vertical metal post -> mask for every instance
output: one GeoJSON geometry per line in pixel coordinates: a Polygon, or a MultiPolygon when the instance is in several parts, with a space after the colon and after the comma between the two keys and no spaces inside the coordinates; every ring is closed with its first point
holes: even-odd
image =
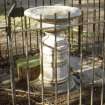
{"type": "MultiPolygon", "coordinates": [[[[86,32],[87,30],[86,35],[87,33],[86,38],[86,53],[88,50],[88,37],[89,31],[88,33],[89,29],[88,30],[89,26],[87,23],[86,32]]],[[[89,10],[89,0],[87,0],[87,22],[88,24],[89,16],[89,12],[88,14],[89,10]]]]}
{"type": "Polygon", "coordinates": [[[80,42],[81,40],[80,49],[80,98],[79,105],[82,105],[82,76],[83,62],[83,51],[82,53],[83,47],[82,43],[83,39],[82,33],[83,29],[83,15],[84,17],[83,12],[82,10],[82,14],[81,19],[82,25],[80,27],[80,40],[81,38],[80,42]]]}
{"type": "Polygon", "coordinates": [[[50,5],[52,5],[52,0],[48,0],[50,1],[50,5]]]}
{"type": "MultiPolygon", "coordinates": [[[[102,79],[102,83],[101,96],[101,105],[104,105],[104,94],[105,86],[104,88],[105,82],[105,22],[102,24],[104,24],[103,29],[103,40],[102,44],[103,42],[102,47],[102,54],[103,60],[102,64],[103,70],[102,79]]],[[[104,21],[105,19],[105,0],[104,1],[104,6],[103,4],[104,8],[104,21]]]]}
{"type": "Polygon", "coordinates": [[[70,17],[70,11],[68,14],[68,25],[69,23],[68,32],[68,48],[69,46],[68,51],[69,56],[68,67],[69,65],[68,69],[68,73],[67,86],[67,105],[70,105],[70,81],[69,83],[70,79],[70,68],[71,70],[70,63],[70,53],[71,49],[70,42],[70,33],[71,29],[70,31],[71,25],[70,20],[71,22],[70,17]]]}
{"type": "Polygon", "coordinates": [[[39,47],[39,40],[38,36],[39,34],[38,30],[36,30],[37,42],[37,50],[39,47]]]}
{"type": "MultiPolygon", "coordinates": [[[[23,27],[23,19],[21,15],[21,22],[22,34],[22,44],[23,54],[25,54],[24,42],[24,38],[23,27]]],[[[22,9],[22,0],[21,1],[20,5],[21,4],[20,8],[21,7],[22,9]]]]}
{"type": "Polygon", "coordinates": [[[104,22],[103,32],[103,36],[102,49],[102,59],[103,57],[102,66],[103,71],[102,76],[102,82],[101,95],[101,105],[104,105],[104,91],[105,77],[105,24],[104,22]]]}
{"type": "Polygon", "coordinates": [[[43,75],[44,77],[43,72],[43,48],[42,35],[43,35],[42,28],[42,15],[40,15],[40,34],[41,40],[40,45],[41,49],[40,47],[40,54],[41,52],[40,56],[41,60],[40,58],[40,67],[41,73],[41,77],[42,91],[42,95],[41,93],[42,99],[42,105],[44,105],[44,80],[43,75]]]}
{"type": "MultiPolygon", "coordinates": [[[[78,29],[79,30],[78,33],[78,53],[80,54],[81,41],[81,26],[79,26],[78,29]]],[[[79,0],[79,5],[81,9],[81,0],[79,0]]],[[[81,23],[81,16],[79,19],[79,23],[81,23]]]]}
{"type": "Polygon", "coordinates": [[[16,34],[15,30],[16,32],[15,28],[16,24],[15,23],[15,16],[13,21],[14,23],[14,36],[15,42],[15,46],[16,56],[17,54],[17,41],[16,34]]]}
{"type": "Polygon", "coordinates": [[[33,0],[35,1],[35,8],[37,5],[37,0],[33,0]]]}
{"type": "MultiPolygon", "coordinates": [[[[94,36],[93,34],[93,39],[92,44],[93,42],[92,47],[92,68],[93,66],[92,72],[93,74],[92,79],[91,92],[91,105],[95,104],[93,103],[94,101],[94,76],[95,62],[95,38],[96,34],[95,33],[96,27],[96,23],[93,23],[93,30],[94,36]]],[[[96,9],[92,12],[94,12],[93,20],[96,21],[96,9]]]]}
{"type": "Polygon", "coordinates": [[[26,31],[25,32],[25,53],[27,65],[26,69],[27,67],[26,73],[27,77],[26,75],[27,79],[27,83],[28,97],[28,105],[31,105],[30,92],[30,88],[29,75],[29,63],[28,50],[28,41],[27,28],[27,21],[26,17],[24,18],[25,22],[25,27],[26,31]]]}
{"type": "MultiPolygon", "coordinates": [[[[101,30],[100,26],[100,22],[98,24],[98,44],[99,46],[100,44],[100,28],[101,30]]],[[[101,1],[99,0],[99,9],[98,20],[100,21],[101,13],[101,1]]],[[[100,47],[98,46],[98,54],[99,56],[100,48],[100,47]]]]}
{"type": "Polygon", "coordinates": [[[44,6],[45,5],[45,1],[43,0],[42,1],[42,5],[44,6]]]}
{"type": "Polygon", "coordinates": [[[54,14],[55,18],[55,28],[54,26],[55,30],[54,28],[55,32],[54,35],[55,33],[55,42],[54,55],[54,73],[55,87],[55,105],[57,105],[57,100],[58,94],[57,89],[58,91],[57,82],[57,34],[56,36],[57,32],[56,27],[57,18],[57,14],[54,14]]]}
{"type": "MultiPolygon", "coordinates": [[[[29,33],[29,39],[30,45],[29,43],[30,47],[30,52],[32,48],[31,43],[32,42],[31,38],[32,40],[31,35],[31,30],[29,33]]],[[[29,29],[31,26],[31,22],[30,17],[28,21],[29,21],[29,29]]],[[[30,0],[28,0],[28,9],[30,6],[30,0]]]]}
{"type": "MultiPolygon", "coordinates": [[[[4,0],[4,7],[5,13],[5,17],[6,29],[6,33],[7,31],[7,7],[6,0],[4,0]]],[[[9,49],[8,40],[8,36],[6,36],[7,38],[7,57],[9,57],[9,49]]]]}
{"type": "Polygon", "coordinates": [[[66,4],[66,0],[64,0],[64,7],[66,4]]]}
{"type": "Polygon", "coordinates": [[[8,34],[7,32],[8,37],[9,51],[9,55],[10,69],[10,77],[11,83],[12,97],[12,104],[15,105],[16,105],[16,98],[15,95],[16,97],[15,90],[15,82],[14,77],[15,79],[14,75],[15,76],[14,66],[13,53],[12,43],[13,45],[12,41],[11,30],[11,17],[8,16],[8,32],[7,30],[8,34]]]}
{"type": "Polygon", "coordinates": [[[72,8],[74,4],[73,0],[72,1],[72,8]]]}

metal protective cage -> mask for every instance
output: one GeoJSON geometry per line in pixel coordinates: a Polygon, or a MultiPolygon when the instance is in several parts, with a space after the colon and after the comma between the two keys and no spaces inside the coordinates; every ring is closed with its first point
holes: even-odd
{"type": "MultiPolygon", "coordinates": [[[[47,1],[49,0],[27,0],[26,4],[21,0],[14,2],[9,12],[8,12],[7,1],[8,0],[4,0],[4,10],[5,20],[6,24],[5,27],[1,27],[0,30],[5,29],[4,31],[6,35],[5,39],[7,39],[4,44],[1,39],[0,46],[0,58],[1,72],[0,76],[1,80],[0,87],[0,104],[13,105],[19,104],[20,105],[47,105],[45,104],[52,105],[90,105],[104,105],[105,103],[104,93],[105,71],[105,33],[105,1],[97,0],[90,1],[80,0],[74,1],[64,0],[60,1],[54,0],[47,1]],[[67,91],[61,94],[58,93],[57,72],[57,52],[55,47],[55,56],[54,67],[55,67],[54,71],[55,77],[54,92],[52,93],[46,91],[43,78],[43,52],[39,51],[40,44],[42,50],[43,43],[42,43],[42,38],[45,34],[44,35],[44,30],[42,27],[43,20],[41,15],[40,17],[41,21],[39,23],[41,28],[37,29],[35,28],[38,22],[24,16],[23,13],[25,9],[30,7],[42,5],[55,5],[56,3],[60,3],[63,5],[76,6],[80,8],[83,14],[79,18],[77,22],[70,23],[70,13],[68,13],[68,17],[67,22],[68,20],[69,25],[65,31],[66,36],[65,36],[68,41],[69,47],[69,63],[68,78],[66,82],[67,84],[67,91]],[[37,62],[37,70],[39,70],[42,75],[41,80],[41,88],[39,89],[30,78],[37,73],[32,73],[29,71],[31,63],[30,62],[31,56],[35,59],[39,59],[39,53],[40,52],[42,55],[37,62]],[[76,89],[69,91],[70,86],[69,81],[70,76],[74,77],[76,85],[76,89]],[[20,67],[22,62],[25,62],[25,67],[20,67]],[[18,73],[17,66],[22,71],[18,73]],[[5,77],[3,80],[4,73],[8,74],[5,77]],[[24,77],[20,76],[21,74],[26,76],[24,77]],[[4,45],[6,48],[6,50],[3,49],[4,45]],[[5,83],[8,79],[9,82],[5,83]],[[5,98],[5,102],[3,101],[5,98]],[[24,73],[23,68],[25,71],[24,73]],[[35,57],[38,56],[38,58],[35,57]],[[23,58],[23,60],[20,59],[23,58]]],[[[54,14],[55,18],[55,23],[54,27],[55,33],[55,43],[56,41],[56,18],[57,20],[56,14],[54,14]]],[[[33,68],[36,64],[34,66],[32,65],[33,68]]]]}

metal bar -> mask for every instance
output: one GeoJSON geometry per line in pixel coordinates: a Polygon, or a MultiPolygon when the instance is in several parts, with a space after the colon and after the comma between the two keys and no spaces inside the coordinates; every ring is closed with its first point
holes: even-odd
{"type": "MultiPolygon", "coordinates": [[[[101,9],[100,11],[101,7],[100,8],[101,4],[101,1],[99,0],[99,9],[98,18],[100,22],[101,13],[101,9]]],[[[99,21],[98,28],[98,45],[100,42],[100,23],[99,21]]],[[[100,51],[100,50],[99,46],[98,49],[98,55],[100,51]]]]}
{"type": "Polygon", "coordinates": [[[42,1],[42,5],[44,6],[45,5],[45,1],[43,0],[42,1]]]}
{"type": "Polygon", "coordinates": [[[104,89],[105,79],[104,75],[105,77],[105,45],[104,47],[105,39],[105,24],[104,22],[103,35],[103,40],[102,44],[103,42],[102,49],[102,59],[103,57],[102,67],[103,71],[102,76],[102,82],[101,95],[101,105],[104,105],[104,89]]]}
{"type": "Polygon", "coordinates": [[[74,36],[73,27],[70,28],[72,28],[71,33],[71,46],[74,44],[73,39],[74,41],[74,36]]]}
{"type": "MultiPolygon", "coordinates": [[[[21,31],[22,35],[22,42],[23,52],[23,56],[25,54],[24,41],[24,37],[23,28],[24,30],[23,25],[23,19],[21,15],[21,25],[22,33],[21,31]]],[[[22,0],[20,1],[21,3],[20,4],[22,9],[22,0]]]]}
{"type": "MultiPolygon", "coordinates": [[[[15,34],[14,32],[15,43],[15,48],[16,54],[17,56],[17,43],[16,32],[15,34]]],[[[16,26],[15,22],[15,18],[13,18],[14,26],[14,30],[15,33],[15,28],[16,26]]]]}
{"type": "Polygon", "coordinates": [[[28,9],[30,6],[30,0],[28,0],[28,9]]]}
{"type": "Polygon", "coordinates": [[[4,7],[5,13],[5,17],[6,27],[7,25],[7,5],[6,0],[4,0],[4,7]]]}
{"type": "Polygon", "coordinates": [[[70,24],[71,24],[70,21],[71,21],[70,18],[70,11],[68,14],[68,21],[69,25],[68,30],[68,48],[69,46],[68,50],[69,58],[68,65],[69,63],[68,73],[67,86],[67,105],[70,105],[70,81],[69,83],[70,79],[70,68],[71,70],[70,63],[70,53],[71,49],[70,42],[70,30],[71,32],[70,27],[71,29],[70,24]]]}
{"type": "Polygon", "coordinates": [[[79,4],[80,9],[81,7],[82,1],[80,0],[78,2],[79,4]]]}
{"type": "Polygon", "coordinates": [[[48,0],[50,1],[50,5],[52,5],[52,0],[48,0]]]}
{"type": "Polygon", "coordinates": [[[37,50],[39,47],[39,40],[38,36],[39,32],[37,31],[36,30],[37,40],[37,50]]]}
{"type": "MultiPolygon", "coordinates": [[[[94,31],[93,39],[92,52],[92,65],[93,67],[92,72],[93,74],[92,79],[91,92],[91,105],[95,104],[93,103],[94,101],[94,71],[95,67],[94,69],[95,65],[95,40],[96,32],[95,34],[96,28],[96,24],[93,24],[93,33],[94,31]]],[[[93,19],[95,22],[96,18],[96,9],[93,11],[94,13],[93,19]]]]}
{"type": "MultiPolygon", "coordinates": [[[[27,76],[27,84],[28,98],[28,105],[31,105],[30,92],[30,88],[29,75],[29,63],[28,50],[28,39],[27,30],[25,33],[25,53],[27,64],[26,76],[27,74],[26,78],[27,76]]],[[[25,29],[27,29],[27,18],[25,16],[24,20],[25,24],[25,29]]]]}
{"type": "MultiPolygon", "coordinates": [[[[31,35],[31,30],[29,33],[29,41],[30,45],[29,43],[30,47],[30,52],[32,48],[31,44],[32,46],[31,42],[32,42],[31,38],[32,40],[31,35]]],[[[28,19],[29,23],[29,29],[31,26],[31,22],[30,18],[28,19]]],[[[30,6],[30,0],[28,0],[28,9],[30,6]]]]}
{"type": "Polygon", "coordinates": [[[80,49],[80,96],[79,105],[82,105],[82,84],[83,86],[82,81],[82,76],[83,62],[83,51],[82,53],[83,47],[82,43],[83,39],[82,35],[83,27],[83,15],[84,17],[83,12],[82,10],[82,14],[81,18],[82,24],[80,28],[80,40],[81,38],[80,42],[81,40],[80,49]]]}
{"type": "Polygon", "coordinates": [[[25,52],[24,43],[24,39],[23,26],[23,18],[21,16],[21,22],[22,34],[22,44],[23,50],[23,54],[25,54],[25,53],[24,50],[25,52]]]}
{"type": "MultiPolygon", "coordinates": [[[[5,15],[5,19],[6,27],[5,31],[7,32],[7,7],[6,0],[4,0],[4,5],[5,15]]],[[[9,51],[8,40],[8,36],[5,37],[7,37],[6,41],[7,39],[6,43],[7,41],[7,57],[9,57],[9,51]]]]}
{"type": "Polygon", "coordinates": [[[37,5],[37,0],[33,0],[35,1],[35,8],[37,5]]]}
{"type": "MultiPolygon", "coordinates": [[[[29,33],[29,37],[30,47],[30,52],[32,49],[32,41],[31,34],[31,30],[29,33]]],[[[31,21],[29,17],[29,29],[31,26],[31,21]]]]}
{"type": "Polygon", "coordinates": [[[14,69],[14,65],[13,54],[12,43],[13,45],[12,41],[11,30],[11,19],[12,18],[8,17],[8,29],[7,33],[8,37],[9,51],[9,55],[10,69],[10,77],[11,83],[12,97],[12,104],[15,105],[16,105],[16,98],[15,95],[16,97],[15,90],[15,82],[14,77],[15,79],[14,75],[15,77],[14,69]]]}
{"type": "Polygon", "coordinates": [[[14,2],[10,9],[7,15],[7,16],[11,16],[12,11],[13,11],[16,6],[16,2],[15,4],[14,2]]]}
{"type": "MultiPolygon", "coordinates": [[[[77,27],[79,28],[78,35],[78,52],[80,55],[80,51],[81,41],[81,26],[77,27]]],[[[81,0],[79,0],[79,5],[81,9],[81,0]]],[[[81,21],[81,16],[79,19],[79,24],[81,21]]]]}
{"type": "Polygon", "coordinates": [[[57,91],[58,89],[57,84],[57,37],[56,39],[57,35],[56,37],[57,32],[56,28],[57,14],[54,14],[55,18],[55,28],[54,26],[55,33],[54,31],[55,37],[55,42],[54,55],[54,73],[55,87],[55,100],[54,105],[57,105],[58,94],[57,91]]]}
{"type": "MultiPolygon", "coordinates": [[[[96,21],[88,22],[84,22],[84,25],[88,25],[97,24],[100,22],[100,23],[104,23],[105,21],[105,20],[100,20],[102,21],[96,21]]],[[[82,22],[76,24],[73,24],[69,27],[80,26],[82,25],[82,22]]],[[[30,32],[28,31],[32,31],[41,30],[39,29],[26,29],[28,30],[24,29],[23,32],[27,31],[30,32]]],[[[22,32],[22,30],[18,30],[14,32],[17,32],[15,33],[22,32]]],[[[13,30],[12,32],[14,33],[13,30]]],[[[91,33],[92,33],[92,32],[91,31],[91,33]]]]}
{"type": "MultiPolygon", "coordinates": [[[[104,105],[104,94],[105,86],[104,88],[105,82],[105,22],[102,24],[104,24],[103,29],[103,39],[102,52],[102,56],[103,60],[102,65],[103,70],[102,79],[102,83],[101,96],[101,105],[104,105]]],[[[105,0],[104,1],[104,21],[105,19],[105,0]]]]}
{"type": "MultiPolygon", "coordinates": [[[[86,53],[88,50],[88,40],[89,42],[88,37],[89,31],[88,33],[89,29],[88,30],[89,26],[88,24],[85,26],[87,26],[86,29],[87,33],[86,38],[86,53]]],[[[87,21],[88,23],[89,16],[89,12],[88,14],[89,10],[89,0],[87,0],[87,21]]]]}
{"type": "Polygon", "coordinates": [[[74,4],[73,0],[72,1],[72,8],[74,4]]]}
{"type": "Polygon", "coordinates": [[[64,0],[64,7],[66,4],[66,0],[64,0]]]}
{"type": "Polygon", "coordinates": [[[42,15],[40,15],[40,34],[41,40],[40,44],[41,42],[40,47],[41,47],[40,50],[41,48],[40,55],[40,59],[41,57],[40,61],[40,65],[41,77],[41,81],[42,87],[41,88],[42,92],[41,97],[42,95],[42,105],[44,105],[44,80],[43,75],[44,77],[43,72],[43,48],[42,35],[43,35],[42,28],[42,15]]]}

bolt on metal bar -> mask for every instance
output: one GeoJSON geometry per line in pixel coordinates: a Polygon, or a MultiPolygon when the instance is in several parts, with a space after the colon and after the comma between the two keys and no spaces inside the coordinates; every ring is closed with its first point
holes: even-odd
{"type": "Polygon", "coordinates": [[[68,39],[67,37],[68,41],[68,48],[69,46],[68,51],[69,59],[68,64],[69,68],[68,66],[68,73],[67,86],[67,105],[70,105],[70,81],[69,83],[70,79],[70,68],[71,70],[70,63],[70,53],[71,49],[70,42],[70,30],[71,32],[70,27],[71,29],[70,24],[71,24],[70,21],[70,11],[68,14],[68,25],[69,23],[68,32],[68,39]]]}
{"type": "Polygon", "coordinates": [[[40,15],[40,34],[41,40],[40,44],[41,42],[40,47],[40,51],[41,49],[40,54],[40,64],[41,78],[41,82],[42,86],[41,89],[42,93],[41,91],[42,101],[42,105],[44,105],[44,79],[43,75],[44,77],[43,68],[43,45],[42,38],[43,34],[42,29],[42,15],[40,15]]]}
{"type": "MultiPolygon", "coordinates": [[[[28,98],[28,105],[31,105],[30,92],[30,88],[29,75],[29,63],[28,50],[28,39],[27,30],[25,33],[25,54],[27,63],[27,67],[25,68],[27,68],[26,73],[27,80],[27,84],[28,98]]],[[[24,17],[25,27],[26,30],[27,28],[27,19],[28,18],[24,17]]]]}
{"type": "Polygon", "coordinates": [[[80,98],[79,105],[82,105],[82,84],[83,86],[82,81],[82,77],[83,63],[83,51],[82,53],[83,47],[82,43],[83,39],[82,33],[83,31],[83,15],[84,17],[83,12],[82,10],[81,20],[82,24],[79,29],[80,29],[80,40],[81,38],[80,42],[81,40],[80,49],[80,98]]]}
{"type": "Polygon", "coordinates": [[[8,37],[9,51],[9,55],[10,69],[10,77],[11,83],[12,97],[12,104],[15,105],[16,105],[16,100],[15,87],[15,79],[14,81],[15,77],[14,78],[15,75],[14,70],[14,66],[13,53],[13,48],[12,43],[13,45],[12,41],[11,30],[11,17],[8,16],[8,29],[7,33],[8,37]]]}
{"type": "MultiPolygon", "coordinates": [[[[15,44],[15,48],[16,54],[17,56],[17,42],[16,33],[15,33],[14,34],[15,44]]],[[[16,25],[15,17],[14,19],[13,17],[14,27],[14,33],[15,31],[16,25]]]]}
{"type": "MultiPolygon", "coordinates": [[[[96,29],[96,24],[94,23],[93,26],[93,30],[94,34],[93,36],[93,40],[92,44],[93,42],[92,47],[92,74],[93,72],[92,78],[91,91],[91,105],[95,104],[94,103],[94,77],[95,73],[94,75],[95,65],[95,43],[96,29]]],[[[94,21],[96,20],[96,8],[93,12],[94,15],[93,18],[94,21]]]]}
{"type": "Polygon", "coordinates": [[[57,78],[57,34],[56,36],[57,32],[56,27],[57,18],[57,14],[54,14],[55,20],[54,29],[55,39],[55,43],[54,47],[55,45],[54,50],[54,75],[55,89],[55,103],[54,101],[55,104],[53,105],[57,105],[58,93],[58,89],[57,85],[58,87],[57,78]]]}

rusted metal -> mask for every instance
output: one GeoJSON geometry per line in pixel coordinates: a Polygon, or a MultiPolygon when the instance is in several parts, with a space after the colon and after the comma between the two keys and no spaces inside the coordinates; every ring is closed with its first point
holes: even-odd
{"type": "Polygon", "coordinates": [[[42,29],[42,15],[40,15],[40,39],[41,37],[40,46],[40,51],[41,49],[40,54],[40,63],[41,77],[41,93],[42,101],[42,105],[44,105],[44,81],[43,68],[43,50],[42,45],[43,47],[42,38],[43,34],[42,29]]]}
{"type": "MultiPolygon", "coordinates": [[[[71,71],[70,62],[70,53],[71,49],[70,40],[70,34],[71,30],[70,29],[71,27],[69,27],[68,28],[68,34],[67,38],[68,40],[68,44],[69,48],[68,49],[69,55],[69,59],[68,63],[69,63],[68,73],[67,86],[67,105],[71,104],[70,103],[70,83],[69,85],[70,77],[70,69],[71,71]]],[[[71,23],[69,22],[71,21],[70,18],[70,11],[68,14],[68,20],[69,26],[70,26],[71,23]]]]}
{"type": "MultiPolygon", "coordinates": [[[[95,104],[93,103],[94,101],[94,81],[95,77],[94,79],[94,74],[95,70],[94,72],[95,68],[94,69],[95,65],[95,40],[96,32],[95,34],[96,30],[95,32],[96,28],[96,24],[93,24],[93,33],[94,31],[93,39],[92,50],[93,48],[92,55],[92,61],[93,67],[92,71],[93,75],[92,74],[92,79],[91,92],[91,105],[95,104]]],[[[93,20],[96,20],[96,10],[95,8],[94,13],[93,20]]]]}
{"type": "MultiPolygon", "coordinates": [[[[28,105],[31,105],[30,92],[30,85],[29,72],[29,61],[28,48],[28,39],[27,30],[25,33],[25,53],[27,64],[27,75],[26,73],[27,77],[27,84],[28,98],[28,105]]],[[[25,16],[25,29],[27,29],[27,18],[25,16]]]]}
{"type": "Polygon", "coordinates": [[[8,44],[9,48],[9,56],[10,70],[10,77],[11,83],[12,97],[12,104],[15,105],[16,105],[15,92],[15,77],[14,66],[13,53],[12,39],[11,28],[11,17],[8,17],[8,34],[7,32],[8,38],[8,42],[9,46],[8,44]]]}
{"type": "MultiPolygon", "coordinates": [[[[54,26],[55,33],[54,31],[55,42],[54,55],[54,74],[55,88],[55,93],[54,91],[55,95],[55,99],[54,104],[57,105],[57,100],[58,94],[58,90],[57,86],[58,88],[57,77],[57,37],[56,39],[57,35],[56,25],[56,21],[55,21],[55,25],[54,23],[55,27],[54,26]]],[[[57,14],[54,14],[55,19],[56,20],[57,20],[57,14]]]]}
{"type": "Polygon", "coordinates": [[[83,48],[83,38],[82,34],[83,30],[83,17],[84,15],[82,10],[81,20],[82,24],[80,27],[80,42],[81,40],[80,46],[80,50],[79,48],[80,52],[80,98],[79,105],[82,105],[82,98],[83,100],[82,92],[82,88],[83,84],[82,83],[82,78],[83,80],[82,76],[83,70],[82,72],[83,68],[83,50],[82,52],[83,48]]]}

